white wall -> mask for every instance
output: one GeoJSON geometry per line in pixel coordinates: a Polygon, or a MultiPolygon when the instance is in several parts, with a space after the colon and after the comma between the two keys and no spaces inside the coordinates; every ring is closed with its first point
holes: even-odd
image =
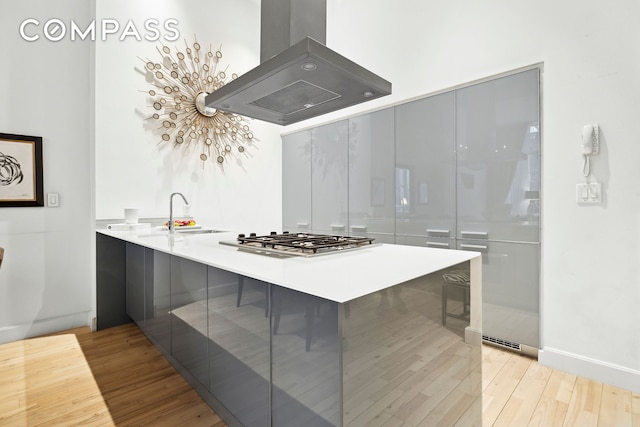
{"type": "Polygon", "coordinates": [[[520,2],[497,0],[478,2],[440,0],[423,2],[401,0],[392,4],[378,0],[328,0],[327,46],[393,82],[393,95],[286,128],[287,132],[359,112],[384,106],[539,62],[544,63],[543,88],[543,176],[542,339],[544,350],[540,356],[541,363],[640,392],[640,325],[637,314],[640,303],[640,192],[637,185],[640,144],[637,124],[640,111],[640,30],[635,19],[640,15],[640,3],[635,0],[619,0],[607,3],[591,0],[520,2]],[[582,125],[596,122],[600,124],[603,142],[600,156],[592,159],[592,180],[603,183],[604,203],[600,206],[578,206],[575,201],[575,185],[584,181],[579,143],[582,125]]]}
{"type": "MultiPolygon", "coordinates": [[[[146,92],[151,88],[145,79],[143,59],[160,63],[161,57],[157,50],[161,42],[138,41],[131,37],[124,41],[112,36],[105,42],[96,43],[96,215],[98,219],[122,219],[124,207],[138,207],[141,217],[169,218],[169,195],[176,191],[183,192],[192,206],[192,213],[197,222],[223,229],[258,232],[281,228],[281,147],[279,135],[280,127],[257,121],[249,122],[254,134],[259,141],[242,156],[240,164],[234,161],[220,169],[213,159],[203,163],[199,158],[200,151],[177,149],[170,143],[159,146],[160,136],[152,131],[146,118],[154,112],[146,92]]],[[[254,0],[223,1],[197,0],[162,2],[147,0],[97,0],[97,20],[114,19],[124,24],[131,18],[142,31],[144,21],[150,17],[160,20],[177,19],[181,37],[177,42],[163,42],[175,51],[176,46],[184,52],[185,40],[192,45],[195,35],[203,47],[213,46],[215,50],[222,46],[222,65],[229,67],[227,73],[243,73],[259,64],[259,3],[254,0]]],[[[176,199],[176,211],[180,216],[182,200],[176,199]]]]}
{"type": "Polygon", "coordinates": [[[84,0],[32,0],[28,2],[12,2],[2,0],[0,18],[0,51],[3,65],[0,70],[0,133],[43,136],[44,193],[59,193],[60,207],[0,208],[0,245],[6,249],[4,261],[0,270],[0,343],[40,334],[89,324],[94,304],[91,249],[93,216],[91,207],[90,150],[90,43],[63,41],[53,43],[43,38],[34,42],[27,42],[20,37],[18,29],[23,19],[34,18],[43,22],[51,18],[84,21],[90,20],[90,3],[84,0]]]}

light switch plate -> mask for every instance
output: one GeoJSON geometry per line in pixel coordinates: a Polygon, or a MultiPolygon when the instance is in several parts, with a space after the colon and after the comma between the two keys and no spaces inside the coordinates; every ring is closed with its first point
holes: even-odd
{"type": "Polygon", "coordinates": [[[602,201],[602,187],[600,183],[595,183],[581,183],[576,185],[576,202],[579,204],[600,204],[602,201]]]}
{"type": "Polygon", "coordinates": [[[50,207],[59,207],[59,198],[57,193],[48,193],[47,196],[47,205],[50,207]]]}

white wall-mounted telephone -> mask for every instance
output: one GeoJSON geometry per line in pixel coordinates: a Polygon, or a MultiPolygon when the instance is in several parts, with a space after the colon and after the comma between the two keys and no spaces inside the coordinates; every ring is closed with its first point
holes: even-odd
{"type": "Polygon", "coordinates": [[[599,128],[598,124],[593,124],[591,125],[585,125],[582,130],[582,138],[581,147],[584,160],[583,173],[585,177],[590,175],[590,156],[598,154],[599,150],[599,128]]]}

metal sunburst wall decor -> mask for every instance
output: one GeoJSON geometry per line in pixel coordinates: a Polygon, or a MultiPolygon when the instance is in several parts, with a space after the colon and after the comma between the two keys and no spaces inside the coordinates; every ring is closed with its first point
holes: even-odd
{"type": "MultiPolygon", "coordinates": [[[[197,40],[190,46],[185,39],[185,50],[173,50],[164,44],[157,48],[162,58],[161,63],[143,59],[148,78],[152,86],[147,92],[154,112],[148,119],[157,121],[162,143],[171,143],[176,147],[195,144],[200,148],[200,159],[204,162],[212,158],[221,167],[230,157],[243,154],[256,141],[246,118],[232,113],[205,107],[205,97],[224,85],[227,80],[227,68],[221,69],[222,53],[220,49],[214,51],[210,48],[205,52],[197,40]]],[[[238,78],[234,72],[230,79],[238,78]]]]}

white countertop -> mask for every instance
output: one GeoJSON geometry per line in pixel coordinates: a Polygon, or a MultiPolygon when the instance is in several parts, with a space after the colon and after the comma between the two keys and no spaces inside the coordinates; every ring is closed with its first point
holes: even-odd
{"type": "Polygon", "coordinates": [[[245,252],[233,247],[220,244],[219,241],[234,241],[238,233],[232,232],[188,235],[177,233],[172,245],[167,234],[153,230],[126,231],[96,230],[100,233],[143,246],[178,256],[211,266],[341,303],[417,278],[481,256],[476,252],[385,244],[381,244],[356,250],[313,257],[275,257],[245,252]]]}

